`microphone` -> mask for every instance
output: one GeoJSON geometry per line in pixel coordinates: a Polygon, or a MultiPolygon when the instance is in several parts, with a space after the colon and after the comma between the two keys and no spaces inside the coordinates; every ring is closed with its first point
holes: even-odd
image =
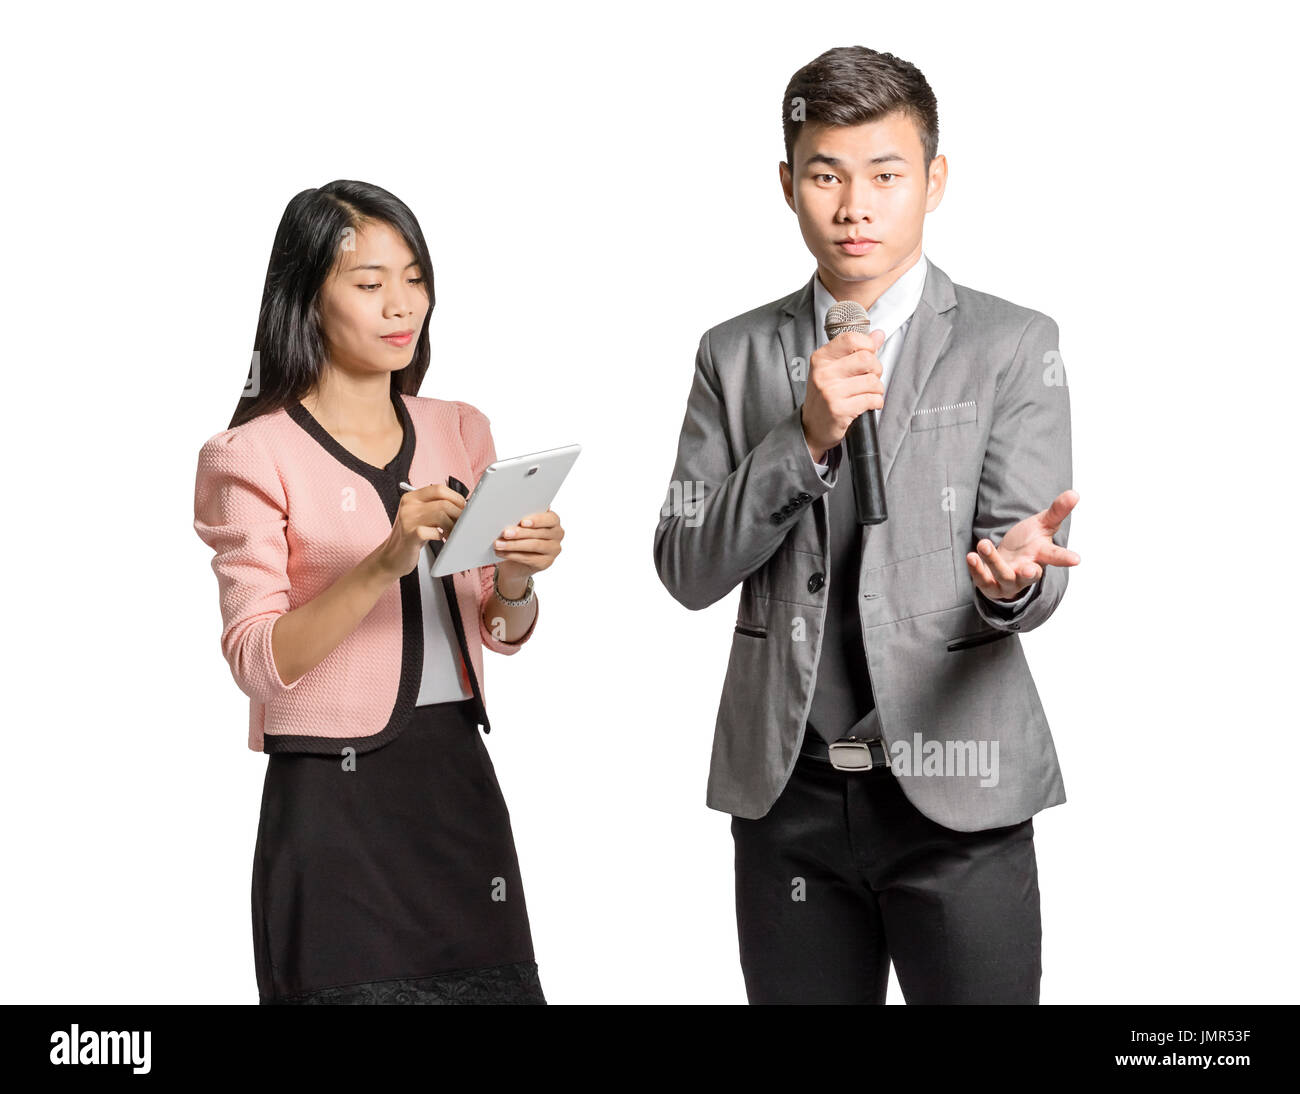
{"type": "MultiPolygon", "coordinates": [[[[851,422],[845,434],[845,453],[852,481],[858,522],[863,526],[884,523],[887,517],[884,483],[881,468],[875,413],[869,408],[851,422]]],[[[866,308],[854,301],[835,302],[829,309],[824,323],[828,341],[845,331],[870,332],[870,323],[866,308]]]]}

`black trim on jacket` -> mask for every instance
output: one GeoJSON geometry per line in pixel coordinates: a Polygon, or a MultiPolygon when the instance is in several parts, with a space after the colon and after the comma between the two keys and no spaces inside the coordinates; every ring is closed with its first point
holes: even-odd
{"type": "MultiPolygon", "coordinates": [[[[351,746],[358,754],[374,750],[395,739],[409,723],[419,691],[423,665],[423,616],[418,566],[424,564],[423,553],[415,568],[400,578],[402,625],[402,664],[395,702],[387,724],[375,734],[352,737],[326,737],[297,734],[263,734],[264,753],[294,752],[316,752],[334,755],[351,746]]],[[[402,492],[399,483],[408,478],[416,444],[415,428],[401,393],[395,387],[389,391],[403,429],[403,443],[397,455],[381,469],[360,459],[336,440],[297,399],[286,407],[287,414],[336,459],[371,483],[379,495],[390,520],[395,522],[402,492]]],[[[439,581],[449,602],[450,613],[473,693],[473,698],[484,733],[490,732],[490,725],[465,634],[452,579],[449,575],[439,581]]]]}

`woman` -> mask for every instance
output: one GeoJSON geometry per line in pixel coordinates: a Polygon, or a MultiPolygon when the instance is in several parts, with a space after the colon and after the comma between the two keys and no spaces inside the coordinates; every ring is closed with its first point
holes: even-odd
{"type": "Polygon", "coordinates": [[[543,1002],[508,811],[481,735],[491,730],[483,698],[482,647],[512,655],[533,635],[538,611],[532,576],[557,558],[563,531],[554,511],[532,515],[501,534],[498,563],[435,580],[428,567],[466,503],[462,493],[496,457],[487,417],[468,403],[416,396],[430,360],[428,321],[434,301],[432,269],[423,234],[409,208],[385,190],[357,181],[340,181],[296,195],[280,221],[266,278],[249,381],[229,427],[204,444],[198,460],[194,527],[213,551],[223,619],[222,649],[237,683],[250,698],[249,748],[269,753],[251,884],[256,975],[261,1003],[543,1002]]]}

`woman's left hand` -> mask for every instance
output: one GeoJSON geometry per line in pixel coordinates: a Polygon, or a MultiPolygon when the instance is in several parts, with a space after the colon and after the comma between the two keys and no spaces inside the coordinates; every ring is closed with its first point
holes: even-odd
{"type": "Polygon", "coordinates": [[[494,544],[495,551],[504,559],[499,564],[499,577],[508,580],[515,577],[524,582],[530,574],[549,568],[560,552],[564,532],[557,514],[549,509],[543,513],[530,514],[517,524],[503,530],[502,536],[494,544]]]}

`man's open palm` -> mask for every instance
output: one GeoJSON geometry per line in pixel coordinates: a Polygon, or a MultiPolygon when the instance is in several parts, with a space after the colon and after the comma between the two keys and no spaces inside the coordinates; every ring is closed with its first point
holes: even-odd
{"type": "Polygon", "coordinates": [[[1011,527],[996,548],[987,537],[978,541],[976,552],[969,552],[966,557],[974,585],[990,599],[1011,600],[1042,576],[1046,565],[1075,566],[1082,560],[1078,554],[1054,543],[1052,538],[1079,500],[1079,495],[1071,488],[1059,495],[1048,508],[1021,521],[1011,527]]]}

